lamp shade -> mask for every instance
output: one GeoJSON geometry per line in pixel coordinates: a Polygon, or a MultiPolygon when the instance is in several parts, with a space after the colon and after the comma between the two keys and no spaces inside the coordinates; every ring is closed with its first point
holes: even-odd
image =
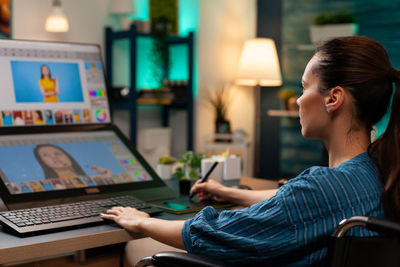
{"type": "Polygon", "coordinates": [[[240,85],[253,86],[259,85],[262,86],[278,86],[282,85],[282,81],[278,57],[274,41],[272,39],[264,38],[254,38],[246,41],[243,48],[239,63],[239,66],[236,83],[240,85]]]}
{"type": "Polygon", "coordinates": [[[134,12],[133,1],[134,0],[112,0],[110,8],[110,13],[115,14],[127,14],[132,13],[134,12]]]}
{"type": "Polygon", "coordinates": [[[60,1],[55,0],[54,2],[53,0],[53,4],[51,12],[47,18],[45,23],[45,27],[46,31],[51,32],[68,32],[69,28],[69,23],[67,18],[61,7],[61,5],[60,1]]]}

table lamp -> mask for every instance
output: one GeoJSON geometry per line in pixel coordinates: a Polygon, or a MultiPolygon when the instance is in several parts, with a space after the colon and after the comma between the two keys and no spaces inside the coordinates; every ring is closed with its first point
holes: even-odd
{"type": "Polygon", "coordinates": [[[52,8],[50,13],[46,20],[45,24],[45,28],[47,32],[68,32],[69,28],[69,23],[67,18],[61,6],[61,0],[53,0],[52,4],[52,8]]]}
{"type": "Polygon", "coordinates": [[[259,173],[259,157],[260,125],[260,87],[263,86],[273,87],[282,85],[282,81],[278,57],[274,41],[268,38],[253,38],[255,39],[250,39],[245,42],[243,47],[240,59],[236,82],[239,85],[250,86],[257,87],[254,95],[255,99],[255,113],[256,117],[255,126],[255,169],[256,173],[259,173]]]}
{"type": "Polygon", "coordinates": [[[130,25],[131,21],[126,15],[134,12],[133,1],[134,0],[112,0],[110,8],[110,13],[113,14],[118,15],[120,19],[122,29],[128,29],[130,25]]]}

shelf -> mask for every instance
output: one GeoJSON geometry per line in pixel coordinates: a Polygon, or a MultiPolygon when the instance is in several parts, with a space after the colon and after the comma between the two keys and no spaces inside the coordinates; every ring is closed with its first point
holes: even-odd
{"type": "Polygon", "coordinates": [[[268,110],[267,113],[268,116],[283,117],[287,117],[298,118],[299,116],[299,112],[295,110],[268,110]]]}
{"type": "MultiPolygon", "coordinates": [[[[187,113],[187,125],[186,129],[187,141],[187,150],[192,150],[194,145],[193,97],[194,49],[193,41],[195,33],[191,32],[186,37],[174,36],[168,36],[167,41],[169,46],[184,44],[188,47],[187,52],[187,57],[188,63],[187,65],[188,79],[186,91],[186,99],[176,99],[156,97],[142,97],[137,93],[134,94],[125,99],[115,100],[110,101],[111,112],[119,109],[128,110],[130,113],[129,125],[130,123],[130,139],[133,145],[136,146],[137,136],[138,106],[142,104],[147,105],[157,105],[161,106],[161,119],[163,127],[169,127],[169,114],[171,109],[184,109],[187,113]]],[[[130,50],[130,73],[129,71],[130,81],[129,88],[135,92],[137,88],[136,80],[137,70],[137,41],[138,37],[155,38],[155,36],[137,32],[135,25],[132,24],[129,30],[123,31],[114,31],[109,27],[105,27],[105,44],[106,68],[108,80],[107,81],[107,87],[109,88],[108,95],[112,95],[111,90],[113,84],[112,80],[113,52],[113,40],[122,39],[128,39],[130,42],[129,52],[130,50]]],[[[168,78],[168,67],[164,65],[164,73],[168,78]]]]}
{"type": "MultiPolygon", "coordinates": [[[[152,105],[161,105],[166,106],[170,108],[182,109],[187,107],[187,101],[183,100],[168,99],[150,98],[138,98],[136,101],[137,104],[152,105]]],[[[129,99],[125,99],[115,100],[111,99],[110,101],[110,105],[115,109],[129,110],[130,106],[130,102],[129,99]]]]}
{"type": "MultiPolygon", "coordinates": [[[[113,32],[112,30],[109,36],[109,37],[115,40],[116,39],[123,39],[130,38],[131,36],[131,32],[130,30],[126,30],[124,31],[119,31],[113,32]]],[[[189,37],[183,37],[171,35],[167,37],[167,42],[171,44],[186,44],[188,40],[189,37]]],[[[151,38],[156,38],[155,36],[150,33],[146,33],[136,32],[136,36],[138,37],[151,38]]]]}
{"type": "Polygon", "coordinates": [[[171,105],[172,101],[171,99],[152,98],[151,98],[138,98],[137,101],[138,104],[145,104],[152,105],[156,104],[165,105],[171,105]]]}

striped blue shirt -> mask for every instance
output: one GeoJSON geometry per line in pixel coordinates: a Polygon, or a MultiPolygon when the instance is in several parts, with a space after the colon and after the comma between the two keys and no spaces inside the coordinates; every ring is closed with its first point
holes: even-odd
{"type": "MultiPolygon", "coordinates": [[[[243,209],[221,211],[219,214],[213,207],[206,207],[193,218],[186,221],[182,230],[182,236],[185,247],[189,253],[200,254],[227,262],[247,265],[252,262],[264,265],[308,265],[321,264],[325,260],[329,237],[342,219],[358,215],[384,217],[384,213],[380,203],[380,198],[383,187],[378,173],[375,169],[367,153],[363,153],[333,168],[321,167],[312,167],[306,170],[279,189],[275,196],[243,209]]],[[[368,236],[374,234],[362,228],[356,228],[348,234],[359,236],[368,236]]]]}

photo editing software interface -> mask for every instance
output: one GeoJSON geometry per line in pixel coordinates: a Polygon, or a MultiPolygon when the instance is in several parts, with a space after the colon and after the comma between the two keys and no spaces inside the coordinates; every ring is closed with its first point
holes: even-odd
{"type": "Polygon", "coordinates": [[[110,117],[100,50],[98,46],[94,45],[75,44],[44,42],[36,42],[12,40],[0,40],[0,67],[2,71],[0,75],[1,92],[0,105],[0,126],[48,125],[105,123],[110,122],[110,117]]]}
{"type": "Polygon", "coordinates": [[[112,131],[98,131],[94,132],[84,132],[16,135],[0,136],[0,175],[11,195],[30,193],[91,187],[96,186],[150,181],[153,179],[137,159],[112,131]]]}

